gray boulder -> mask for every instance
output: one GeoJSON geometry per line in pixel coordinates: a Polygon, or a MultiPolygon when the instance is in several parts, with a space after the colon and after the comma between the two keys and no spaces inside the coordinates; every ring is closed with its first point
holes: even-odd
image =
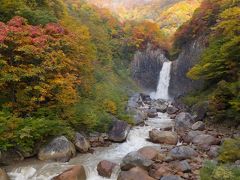
{"type": "Polygon", "coordinates": [[[74,143],[76,148],[79,152],[84,153],[88,152],[91,146],[90,147],[90,142],[81,134],[80,133],[76,133],[75,135],[75,139],[74,143]]]}
{"type": "Polygon", "coordinates": [[[193,118],[192,118],[191,114],[190,114],[186,112],[182,112],[178,114],[175,119],[175,126],[178,131],[183,131],[189,129],[191,129],[191,127],[194,122],[193,118]]]}
{"type": "Polygon", "coordinates": [[[151,141],[155,143],[159,143],[172,145],[176,145],[178,141],[178,138],[177,133],[169,131],[160,131],[156,129],[153,129],[153,130],[149,132],[149,136],[151,141]]]}
{"type": "Polygon", "coordinates": [[[191,143],[194,138],[199,135],[204,134],[204,132],[202,131],[189,131],[186,136],[185,134],[183,137],[184,142],[189,143],[191,143]]]}
{"type": "Polygon", "coordinates": [[[132,111],[132,113],[131,113],[133,117],[134,123],[136,125],[142,124],[147,118],[148,118],[147,113],[143,112],[139,110],[134,110],[136,111],[132,111]]]}
{"type": "Polygon", "coordinates": [[[149,118],[154,118],[158,116],[157,110],[154,108],[155,109],[151,109],[147,110],[147,114],[149,118]]]}
{"type": "Polygon", "coordinates": [[[120,165],[122,170],[127,171],[132,168],[135,167],[139,167],[146,170],[153,164],[153,161],[149,159],[148,159],[138,152],[136,151],[132,152],[131,152],[124,157],[122,161],[121,165],[120,165]]]}
{"type": "Polygon", "coordinates": [[[125,141],[130,130],[130,126],[127,122],[119,120],[115,120],[113,123],[113,125],[109,133],[109,140],[110,140],[114,142],[121,142],[125,141]]]}
{"type": "Polygon", "coordinates": [[[196,122],[197,121],[201,121],[205,118],[209,107],[209,102],[207,101],[203,101],[205,102],[201,102],[194,105],[191,109],[191,111],[195,117],[196,122]]]}
{"type": "Polygon", "coordinates": [[[212,145],[218,145],[220,142],[220,140],[215,137],[211,135],[205,134],[201,134],[199,135],[194,137],[192,141],[195,144],[201,147],[202,148],[207,149],[212,145]]]}
{"type": "Polygon", "coordinates": [[[187,160],[182,160],[184,161],[175,161],[171,163],[174,168],[175,169],[179,171],[180,172],[188,173],[191,172],[191,167],[188,162],[187,160]]]}
{"type": "Polygon", "coordinates": [[[63,136],[59,137],[57,137],[55,138],[46,145],[39,150],[38,157],[39,160],[48,160],[65,162],[69,161],[71,158],[75,156],[76,152],[74,145],[65,137],[63,136]]]}
{"type": "Polygon", "coordinates": [[[178,108],[177,110],[177,108],[173,106],[169,106],[167,109],[167,113],[170,115],[176,114],[179,110],[178,108]]]}
{"type": "Polygon", "coordinates": [[[205,125],[202,121],[198,121],[192,125],[192,130],[195,130],[193,131],[197,130],[201,131],[205,130],[205,125]]]}
{"type": "Polygon", "coordinates": [[[193,157],[197,156],[197,152],[193,149],[191,147],[185,146],[178,146],[174,148],[169,152],[169,156],[173,159],[176,160],[180,160],[191,159],[193,157]]]}
{"type": "Polygon", "coordinates": [[[210,158],[216,158],[218,155],[220,150],[220,146],[214,145],[210,147],[210,149],[207,154],[210,158]]]}
{"type": "Polygon", "coordinates": [[[24,157],[22,153],[14,149],[11,149],[7,151],[0,151],[0,164],[2,164],[7,165],[17,161],[21,161],[24,160],[24,157]]]}

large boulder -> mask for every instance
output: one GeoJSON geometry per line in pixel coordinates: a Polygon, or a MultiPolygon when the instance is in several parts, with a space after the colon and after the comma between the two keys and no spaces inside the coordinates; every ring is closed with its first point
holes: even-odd
{"type": "Polygon", "coordinates": [[[220,142],[221,141],[217,138],[211,135],[205,134],[201,134],[199,135],[194,137],[192,141],[195,144],[202,148],[207,149],[212,145],[218,145],[220,142]]]}
{"type": "Polygon", "coordinates": [[[214,145],[212,146],[211,146],[207,154],[210,158],[215,158],[219,155],[220,147],[221,146],[214,145]]]}
{"type": "Polygon", "coordinates": [[[7,151],[0,151],[0,164],[7,165],[12,163],[15,162],[24,160],[24,157],[22,153],[21,152],[14,149],[11,149],[7,151]]]}
{"type": "Polygon", "coordinates": [[[169,106],[167,109],[167,113],[170,115],[176,114],[179,110],[178,108],[177,110],[177,108],[173,106],[169,106]]]}
{"type": "Polygon", "coordinates": [[[191,109],[192,112],[195,117],[196,122],[197,121],[201,121],[205,118],[209,107],[209,102],[207,101],[203,101],[205,102],[201,102],[194,105],[191,109]]]}
{"type": "Polygon", "coordinates": [[[196,131],[197,130],[201,131],[205,130],[205,125],[202,121],[198,121],[192,125],[192,130],[196,131]]]}
{"type": "Polygon", "coordinates": [[[147,113],[143,112],[139,110],[134,110],[136,111],[132,111],[133,120],[135,125],[137,125],[141,124],[148,118],[147,113]]]}
{"type": "Polygon", "coordinates": [[[124,157],[122,161],[121,165],[120,165],[122,170],[127,171],[132,168],[135,167],[139,167],[143,169],[147,169],[146,170],[153,164],[153,161],[149,159],[148,159],[138,152],[136,151],[132,152],[131,152],[124,157]]]}
{"type": "Polygon", "coordinates": [[[165,101],[159,100],[155,100],[157,101],[153,102],[152,106],[156,108],[157,112],[165,113],[167,111],[168,105],[165,101]]]}
{"type": "Polygon", "coordinates": [[[178,146],[174,148],[169,152],[169,156],[174,160],[181,160],[190,159],[196,156],[197,156],[197,152],[193,149],[191,147],[185,146],[178,146]]]}
{"type": "Polygon", "coordinates": [[[179,172],[187,173],[191,172],[191,167],[188,162],[187,160],[182,160],[184,161],[175,161],[171,162],[172,167],[178,171],[179,172]]]}
{"type": "Polygon", "coordinates": [[[67,170],[61,174],[53,178],[53,180],[85,180],[87,179],[85,171],[83,166],[79,165],[77,165],[67,170]]]}
{"type": "Polygon", "coordinates": [[[84,153],[88,152],[91,146],[90,147],[90,142],[81,134],[80,133],[76,133],[75,135],[75,139],[74,143],[76,148],[79,152],[84,153]]]}
{"type": "Polygon", "coordinates": [[[167,163],[163,163],[161,164],[153,164],[151,167],[150,172],[149,170],[149,175],[155,179],[159,179],[163,176],[170,175],[172,172],[172,170],[170,166],[169,167],[167,163]]]}
{"type": "Polygon", "coordinates": [[[191,129],[192,125],[194,122],[193,118],[192,118],[191,114],[190,114],[186,112],[182,112],[178,114],[175,119],[175,126],[178,132],[179,131],[184,131],[188,129],[191,129]]]}
{"type": "Polygon", "coordinates": [[[113,125],[109,133],[109,139],[114,142],[121,142],[125,141],[130,130],[130,126],[127,122],[119,120],[115,120],[113,123],[113,125]]]}
{"type": "Polygon", "coordinates": [[[176,145],[178,141],[178,137],[176,133],[175,132],[167,131],[160,131],[156,129],[153,129],[153,130],[149,132],[150,140],[155,143],[160,143],[165,144],[176,145]]]}
{"type": "Polygon", "coordinates": [[[124,171],[120,172],[119,176],[118,176],[117,180],[153,180],[155,179],[149,176],[147,171],[142,169],[138,167],[135,167],[133,168],[128,171],[124,171]]]}
{"type": "Polygon", "coordinates": [[[144,147],[138,150],[139,153],[144,157],[148,159],[153,160],[157,158],[159,154],[159,150],[158,152],[155,148],[149,146],[145,146],[147,147],[144,147]]]}
{"type": "Polygon", "coordinates": [[[0,168],[0,180],[10,180],[10,179],[5,171],[6,170],[4,170],[0,168]]]}
{"type": "Polygon", "coordinates": [[[69,161],[71,158],[75,156],[76,152],[74,145],[65,137],[63,136],[59,137],[57,137],[55,138],[47,144],[44,147],[40,148],[38,155],[38,159],[43,160],[48,160],[65,162],[69,161]]]}
{"type": "Polygon", "coordinates": [[[108,140],[109,138],[107,134],[106,133],[92,132],[94,133],[90,133],[88,139],[90,143],[91,147],[96,147],[109,146],[111,144],[108,140]]]}
{"type": "Polygon", "coordinates": [[[148,117],[150,118],[154,118],[158,116],[157,110],[155,109],[149,109],[147,112],[148,117]]]}
{"type": "Polygon", "coordinates": [[[101,176],[105,177],[110,178],[114,168],[117,164],[113,163],[109,161],[103,160],[104,161],[100,161],[97,167],[98,174],[101,176]]]}
{"type": "Polygon", "coordinates": [[[184,141],[184,142],[189,143],[191,143],[194,138],[199,135],[204,134],[204,132],[202,131],[189,131],[187,134],[182,137],[184,141]]]}

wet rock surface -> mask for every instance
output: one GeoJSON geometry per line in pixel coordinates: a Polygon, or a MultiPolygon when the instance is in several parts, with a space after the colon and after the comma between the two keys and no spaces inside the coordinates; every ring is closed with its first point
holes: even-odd
{"type": "Polygon", "coordinates": [[[76,133],[75,135],[75,139],[74,144],[76,148],[79,152],[84,153],[88,152],[91,146],[90,147],[90,143],[86,138],[86,137],[79,133],[76,133]]]}
{"type": "Polygon", "coordinates": [[[153,129],[153,130],[149,132],[149,136],[151,141],[155,143],[166,144],[172,145],[176,145],[178,141],[178,138],[177,133],[168,131],[160,131],[156,129],[153,129]]]}
{"type": "Polygon", "coordinates": [[[53,161],[67,162],[68,161],[73,157],[75,156],[76,152],[74,145],[65,137],[63,136],[59,137],[57,137],[52,140],[47,144],[39,150],[38,156],[39,160],[43,160],[44,161],[48,160],[53,161]]]}
{"type": "Polygon", "coordinates": [[[53,180],[85,180],[87,179],[85,171],[83,166],[79,165],[77,166],[75,166],[67,170],[61,174],[53,178],[53,180]]]}
{"type": "Polygon", "coordinates": [[[124,171],[120,172],[119,176],[118,176],[117,180],[155,180],[155,179],[149,176],[147,171],[142,169],[138,167],[135,167],[133,168],[128,171],[124,171]]]}
{"type": "Polygon", "coordinates": [[[130,130],[130,126],[127,122],[119,120],[115,120],[113,123],[113,125],[109,133],[109,139],[114,142],[121,142],[125,141],[130,130]]]}
{"type": "Polygon", "coordinates": [[[97,167],[97,170],[99,175],[105,177],[110,178],[112,174],[114,167],[118,165],[114,163],[109,161],[104,160],[100,162],[99,163],[97,167]]]}
{"type": "Polygon", "coordinates": [[[143,156],[140,152],[135,151],[133,152],[132,152],[126,155],[123,159],[121,165],[120,165],[122,170],[126,171],[129,170],[134,167],[139,167],[146,170],[153,164],[153,161],[143,156]]]}

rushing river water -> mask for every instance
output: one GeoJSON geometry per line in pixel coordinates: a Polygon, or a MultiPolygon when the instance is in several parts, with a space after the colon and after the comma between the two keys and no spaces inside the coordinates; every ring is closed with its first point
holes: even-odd
{"type": "MultiPolygon", "coordinates": [[[[146,140],[149,138],[149,131],[155,128],[162,128],[167,127],[171,125],[172,121],[167,114],[159,113],[157,118],[148,119],[145,123],[145,126],[137,126],[132,128],[125,143],[113,144],[108,147],[97,148],[93,154],[78,154],[78,156],[74,158],[68,163],[45,163],[37,161],[33,162],[27,162],[19,167],[18,165],[11,167],[11,171],[8,174],[12,180],[48,180],[74,165],[81,164],[84,166],[86,171],[88,180],[101,180],[107,178],[100,177],[97,172],[96,168],[98,163],[102,160],[108,160],[120,164],[123,157],[130,152],[135,151],[145,146],[159,146],[161,145],[154,144],[146,140]]],[[[119,166],[117,167],[110,180],[116,180],[119,172],[119,166]]]]}
{"type": "MultiPolygon", "coordinates": [[[[148,146],[156,146],[160,147],[160,145],[154,144],[146,140],[149,138],[149,131],[155,128],[163,128],[171,126],[172,121],[167,114],[158,113],[158,117],[149,119],[146,121],[144,126],[137,126],[132,128],[127,138],[126,142],[118,144],[115,143],[108,147],[96,148],[93,154],[78,154],[78,156],[72,159],[67,163],[47,163],[36,161],[24,162],[21,164],[10,167],[9,171],[9,175],[12,180],[50,180],[62,172],[68,169],[73,165],[77,165],[79,164],[83,165],[87,174],[87,180],[100,180],[107,179],[98,175],[97,168],[97,164],[102,160],[108,160],[112,162],[116,163],[120,165],[122,158],[130,152],[135,151],[143,147],[148,146]]],[[[164,62],[163,66],[160,72],[159,81],[157,91],[151,94],[152,99],[169,99],[168,93],[168,89],[170,78],[171,62],[164,62]]],[[[112,175],[111,180],[116,180],[120,170],[120,166],[117,167],[112,175]]],[[[146,106],[145,109],[150,107],[146,106]]]]}

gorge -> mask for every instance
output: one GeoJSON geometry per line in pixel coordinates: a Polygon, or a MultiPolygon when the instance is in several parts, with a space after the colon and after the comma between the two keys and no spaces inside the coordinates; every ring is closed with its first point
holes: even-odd
{"type": "Polygon", "coordinates": [[[240,65],[240,36],[240,0],[93,0],[12,0],[1,0],[0,7],[0,180],[157,180],[218,180],[238,180],[240,176],[240,65]]]}

